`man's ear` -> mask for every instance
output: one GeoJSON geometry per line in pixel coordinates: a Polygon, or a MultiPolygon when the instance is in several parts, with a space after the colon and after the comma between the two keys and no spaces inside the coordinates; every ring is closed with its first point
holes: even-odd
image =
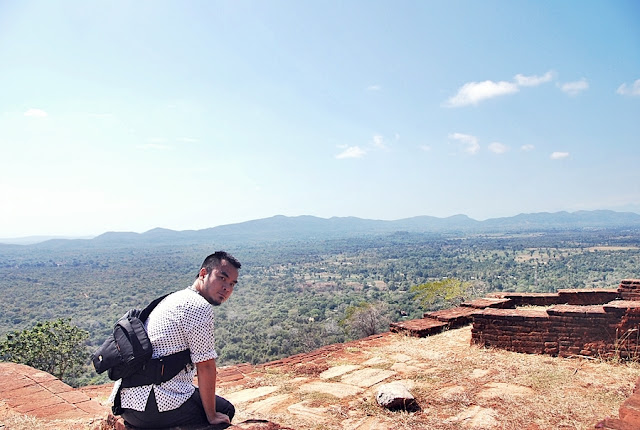
{"type": "Polygon", "coordinates": [[[203,278],[207,275],[207,271],[204,267],[200,269],[199,276],[203,277],[203,278]]]}

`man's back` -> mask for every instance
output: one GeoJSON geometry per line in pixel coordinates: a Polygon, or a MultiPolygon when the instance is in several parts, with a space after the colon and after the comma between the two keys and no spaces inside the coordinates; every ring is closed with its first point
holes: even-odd
{"type": "MultiPolygon", "coordinates": [[[[153,358],[163,357],[187,349],[191,349],[191,358],[194,363],[217,358],[215,348],[213,311],[211,305],[194,290],[190,287],[176,292],[166,297],[151,313],[145,325],[153,347],[153,358]]],[[[160,412],[176,408],[186,401],[194,392],[193,380],[195,375],[195,366],[188,366],[187,371],[183,371],[170,380],[154,387],[155,398],[160,412]]],[[[140,387],[123,388],[121,394],[122,407],[140,411],[144,410],[150,393],[153,386],[149,385],[140,387]]]]}

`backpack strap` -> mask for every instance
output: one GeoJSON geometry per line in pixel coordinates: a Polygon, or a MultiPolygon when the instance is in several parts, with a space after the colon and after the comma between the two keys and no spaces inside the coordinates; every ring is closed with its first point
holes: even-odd
{"type": "Polygon", "coordinates": [[[141,311],[138,317],[142,322],[146,322],[147,319],[150,314],[159,303],[170,294],[166,294],[166,295],[160,297],[154,300],[146,307],[141,311]]]}
{"type": "Polygon", "coordinates": [[[113,415],[121,415],[123,411],[121,404],[121,392],[122,388],[127,388],[146,385],[158,385],[173,378],[188,365],[192,363],[189,349],[187,349],[171,355],[150,360],[140,371],[121,380],[120,385],[117,391],[112,408],[113,415]]]}
{"type": "Polygon", "coordinates": [[[171,379],[192,363],[190,350],[188,349],[169,355],[149,360],[141,370],[127,377],[122,379],[121,387],[124,388],[147,385],[158,385],[171,379]]]}

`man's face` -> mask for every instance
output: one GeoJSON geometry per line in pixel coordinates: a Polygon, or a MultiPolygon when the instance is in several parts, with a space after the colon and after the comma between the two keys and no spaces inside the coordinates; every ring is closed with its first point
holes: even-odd
{"type": "Polygon", "coordinates": [[[217,268],[213,269],[211,273],[207,273],[203,267],[200,272],[200,276],[204,276],[202,286],[199,292],[207,301],[213,305],[220,305],[228,299],[232,293],[234,287],[237,283],[238,275],[238,270],[224,259],[217,268]]]}

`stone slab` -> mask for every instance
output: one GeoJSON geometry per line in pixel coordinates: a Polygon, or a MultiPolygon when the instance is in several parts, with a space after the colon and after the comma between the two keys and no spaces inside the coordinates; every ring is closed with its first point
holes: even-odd
{"type": "Polygon", "coordinates": [[[517,397],[526,397],[535,394],[534,390],[528,387],[505,383],[495,382],[497,383],[490,383],[485,385],[486,388],[478,393],[477,396],[481,398],[493,398],[506,396],[508,397],[512,396],[517,397]]]}
{"type": "Polygon", "coordinates": [[[385,365],[389,363],[389,361],[383,358],[379,357],[373,357],[369,359],[362,363],[363,366],[367,366],[369,367],[374,366],[385,365]]]}
{"type": "Polygon", "coordinates": [[[246,389],[237,392],[224,394],[224,397],[232,403],[239,403],[248,402],[268,395],[280,389],[280,386],[264,386],[262,387],[246,389]]]}
{"type": "Polygon", "coordinates": [[[390,356],[391,359],[396,362],[400,362],[405,363],[413,360],[413,357],[410,356],[406,354],[400,353],[395,353],[390,356]]]}
{"type": "Polygon", "coordinates": [[[243,412],[246,414],[252,414],[265,415],[271,413],[273,410],[280,409],[282,404],[286,402],[290,399],[290,396],[286,394],[277,395],[271,396],[267,398],[250,404],[243,408],[243,412]]]}
{"type": "Polygon", "coordinates": [[[56,377],[46,372],[30,368],[28,366],[24,366],[31,370],[34,372],[29,372],[24,374],[34,381],[41,384],[45,382],[54,380],[57,378],[56,377]]]}
{"type": "Polygon", "coordinates": [[[301,418],[306,419],[315,423],[321,423],[326,421],[327,419],[326,415],[328,411],[327,408],[320,407],[312,407],[308,405],[311,404],[307,401],[302,401],[304,402],[293,404],[286,409],[291,413],[300,417],[301,418]]]}
{"type": "Polygon", "coordinates": [[[343,422],[342,426],[342,430],[382,430],[397,429],[397,423],[393,420],[384,419],[383,417],[378,416],[376,417],[351,418],[343,422]]]}
{"type": "Polygon", "coordinates": [[[495,410],[488,408],[483,408],[477,405],[469,408],[461,412],[457,415],[446,420],[445,423],[454,423],[464,425],[464,428],[477,429],[493,429],[498,427],[497,414],[495,410]]]}
{"type": "Polygon", "coordinates": [[[409,365],[403,362],[400,362],[393,364],[390,369],[393,371],[400,373],[416,373],[421,371],[421,370],[418,366],[409,365]]]}
{"type": "Polygon", "coordinates": [[[77,391],[73,390],[75,391],[70,391],[66,392],[58,393],[58,396],[62,398],[64,400],[72,404],[85,402],[90,400],[90,398],[85,394],[80,391],[77,391]]]}
{"type": "Polygon", "coordinates": [[[390,326],[390,331],[396,333],[400,333],[415,337],[426,337],[443,331],[449,325],[445,322],[439,321],[429,318],[422,318],[403,322],[391,323],[390,326]]]}
{"type": "Polygon", "coordinates": [[[48,380],[41,383],[40,386],[41,386],[50,392],[56,394],[60,393],[73,391],[74,389],[70,386],[58,379],[48,380]]]}
{"type": "Polygon", "coordinates": [[[496,298],[486,297],[484,298],[476,299],[471,301],[463,302],[460,306],[466,307],[470,307],[478,309],[481,309],[489,307],[496,308],[507,308],[512,306],[513,302],[511,299],[501,298],[496,298]]]}
{"type": "Polygon", "coordinates": [[[362,368],[358,365],[339,365],[330,368],[319,375],[320,379],[330,379],[336,377],[341,376],[354,370],[362,368]]]}
{"type": "Polygon", "coordinates": [[[5,400],[8,405],[14,408],[20,406],[27,405],[43,401],[43,400],[55,397],[50,393],[45,390],[40,389],[27,395],[12,397],[5,400]]]}
{"type": "Polygon", "coordinates": [[[105,413],[105,411],[110,411],[110,407],[103,406],[97,402],[92,400],[88,400],[86,401],[73,404],[80,410],[90,415],[100,415],[105,413]]]}
{"type": "MultiPolygon", "coordinates": [[[[78,419],[78,408],[71,404],[66,403],[56,404],[55,408],[46,408],[46,416],[44,410],[40,410],[38,415],[40,418],[53,419],[78,419]]],[[[100,415],[105,414],[106,410],[102,410],[100,415]]]]}
{"type": "Polygon", "coordinates": [[[318,392],[332,395],[339,398],[342,398],[359,394],[365,390],[359,386],[344,383],[315,381],[300,386],[299,390],[303,392],[318,392]]]}
{"type": "Polygon", "coordinates": [[[0,384],[0,397],[6,393],[17,389],[26,387],[31,385],[35,385],[34,381],[30,380],[30,379],[20,375],[13,374],[1,375],[2,381],[0,384]]]}
{"type": "Polygon", "coordinates": [[[454,385],[456,386],[449,386],[439,389],[435,393],[436,395],[445,401],[451,402],[455,399],[460,398],[465,395],[467,390],[462,386],[454,385]]]}
{"type": "Polygon", "coordinates": [[[56,405],[64,404],[64,402],[60,397],[54,396],[49,395],[49,396],[13,407],[14,410],[20,413],[29,413],[35,416],[44,416],[48,415],[47,411],[53,406],[56,405]]]}
{"type": "Polygon", "coordinates": [[[4,392],[0,394],[0,398],[4,398],[5,400],[23,397],[33,395],[37,393],[42,391],[42,389],[39,385],[35,384],[31,384],[26,386],[9,391],[4,392]]]}
{"type": "Polygon", "coordinates": [[[342,377],[342,382],[348,384],[366,388],[370,387],[387,379],[392,376],[396,375],[396,371],[382,369],[366,368],[353,372],[342,377]]]}
{"type": "Polygon", "coordinates": [[[447,323],[449,327],[459,327],[471,323],[472,319],[471,315],[477,310],[472,307],[466,307],[460,306],[457,307],[425,313],[423,318],[432,318],[447,323]]]}

